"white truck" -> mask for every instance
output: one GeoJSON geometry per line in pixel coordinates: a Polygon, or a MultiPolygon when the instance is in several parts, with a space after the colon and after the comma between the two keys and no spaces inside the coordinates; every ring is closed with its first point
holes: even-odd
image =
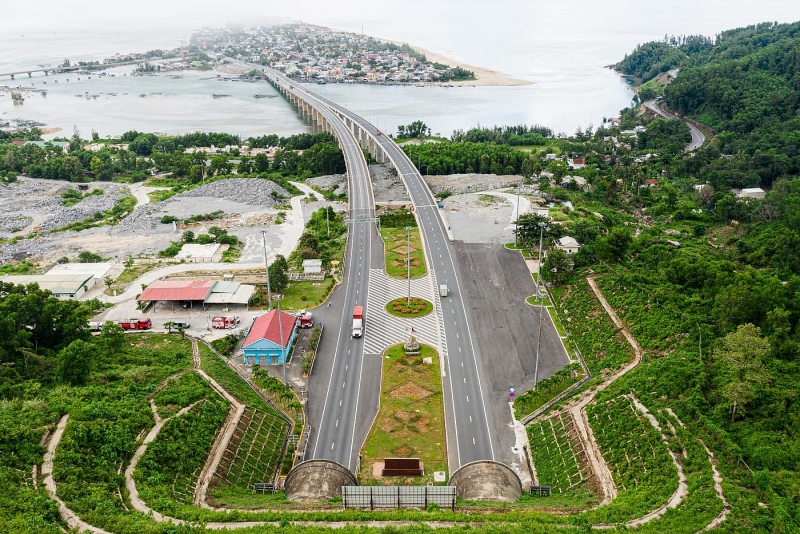
{"type": "Polygon", "coordinates": [[[363,315],[363,306],[355,306],[354,309],[353,317],[352,338],[358,338],[362,337],[363,333],[363,328],[364,322],[363,315]]]}
{"type": "Polygon", "coordinates": [[[447,285],[443,284],[442,283],[439,287],[439,291],[440,297],[446,297],[448,294],[448,289],[447,285]]]}

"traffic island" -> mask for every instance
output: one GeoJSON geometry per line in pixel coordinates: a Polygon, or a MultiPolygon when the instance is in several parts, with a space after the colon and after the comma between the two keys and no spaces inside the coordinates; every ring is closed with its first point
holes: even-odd
{"type": "Polygon", "coordinates": [[[382,384],[380,408],[362,451],[362,459],[359,477],[362,485],[387,485],[391,486],[422,485],[435,482],[434,471],[447,471],[447,460],[439,360],[438,353],[433,347],[421,344],[408,355],[404,344],[389,347],[383,356],[382,384]],[[424,466],[423,475],[383,476],[386,459],[418,459],[424,466]]]}
{"type": "Polygon", "coordinates": [[[429,314],[433,311],[433,304],[429,301],[425,299],[414,297],[410,298],[410,307],[408,297],[403,297],[390,301],[386,306],[387,313],[396,317],[411,318],[423,317],[429,314]]]}

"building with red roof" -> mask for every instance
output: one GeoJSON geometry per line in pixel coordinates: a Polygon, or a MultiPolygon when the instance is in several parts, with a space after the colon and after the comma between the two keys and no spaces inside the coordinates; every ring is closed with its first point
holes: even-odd
{"type": "Polygon", "coordinates": [[[296,338],[296,318],[288,313],[276,310],[272,310],[266,314],[262,315],[255,319],[243,344],[244,364],[283,364],[296,338]]]}
{"type": "Polygon", "coordinates": [[[145,288],[137,300],[141,302],[152,303],[154,312],[157,303],[163,302],[171,303],[173,309],[176,302],[187,308],[193,308],[197,305],[205,310],[209,304],[220,304],[227,307],[236,303],[247,307],[255,291],[255,287],[231,281],[197,280],[159,280],[152,283],[145,288]]]}

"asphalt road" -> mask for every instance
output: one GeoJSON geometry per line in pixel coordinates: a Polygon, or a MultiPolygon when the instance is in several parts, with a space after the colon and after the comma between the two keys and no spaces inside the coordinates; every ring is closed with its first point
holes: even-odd
{"type": "MultiPolygon", "coordinates": [[[[685,122],[691,131],[692,140],[689,144],[685,146],[684,151],[689,152],[694,151],[704,144],[706,137],[698,128],[688,122],[685,122]]],[[[655,100],[650,100],[643,103],[646,107],[662,117],[671,120],[681,120],[676,116],[664,110],[659,106],[657,104],[655,100]]]]}
{"type": "Polygon", "coordinates": [[[351,119],[372,135],[391,159],[399,175],[403,178],[415,208],[429,263],[436,284],[446,284],[450,290],[448,296],[441,299],[441,315],[443,328],[444,364],[445,376],[443,380],[449,463],[451,472],[472,461],[495,459],[491,415],[487,412],[483,385],[485,381],[481,357],[468,320],[454,258],[454,250],[447,237],[447,231],[438,213],[438,207],[429,189],[411,161],[392,139],[377,134],[376,128],[358,115],[332,101],[316,96],[332,109],[351,119]]]}
{"type": "MultiPolygon", "coordinates": [[[[351,323],[354,306],[365,306],[365,336],[369,334],[369,312],[366,308],[369,283],[369,270],[374,256],[373,249],[379,239],[376,229],[373,196],[368,167],[357,141],[344,123],[312,94],[285,77],[271,71],[274,81],[309,102],[322,114],[333,127],[346,161],[350,191],[348,219],[349,229],[344,264],[343,296],[336,299],[336,304],[342,306],[341,320],[331,364],[318,363],[329,370],[329,379],[322,409],[313,414],[315,423],[305,459],[322,458],[336,461],[355,472],[361,444],[366,434],[363,422],[374,417],[380,392],[380,361],[365,364],[364,338],[351,338],[351,323]]],[[[309,397],[316,396],[316,391],[309,390],[309,397]]],[[[324,360],[326,350],[317,356],[324,360]]],[[[319,367],[315,372],[322,373],[323,369],[319,367]]]]}

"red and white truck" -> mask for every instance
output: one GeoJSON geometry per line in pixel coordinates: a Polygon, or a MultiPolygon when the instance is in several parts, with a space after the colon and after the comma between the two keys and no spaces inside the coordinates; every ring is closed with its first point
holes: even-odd
{"type": "Polygon", "coordinates": [[[355,306],[353,316],[352,338],[358,338],[362,337],[363,333],[364,325],[364,311],[363,306],[355,306]]]}
{"type": "Polygon", "coordinates": [[[240,320],[240,316],[219,316],[212,318],[211,323],[212,328],[217,329],[233,329],[239,324],[240,320]]]}
{"type": "Polygon", "coordinates": [[[146,330],[152,328],[152,324],[151,319],[147,317],[141,318],[134,318],[122,320],[117,322],[124,330],[146,330]]]}
{"type": "Polygon", "coordinates": [[[309,311],[297,316],[296,323],[297,327],[305,329],[312,328],[314,325],[312,314],[309,311]]]}

